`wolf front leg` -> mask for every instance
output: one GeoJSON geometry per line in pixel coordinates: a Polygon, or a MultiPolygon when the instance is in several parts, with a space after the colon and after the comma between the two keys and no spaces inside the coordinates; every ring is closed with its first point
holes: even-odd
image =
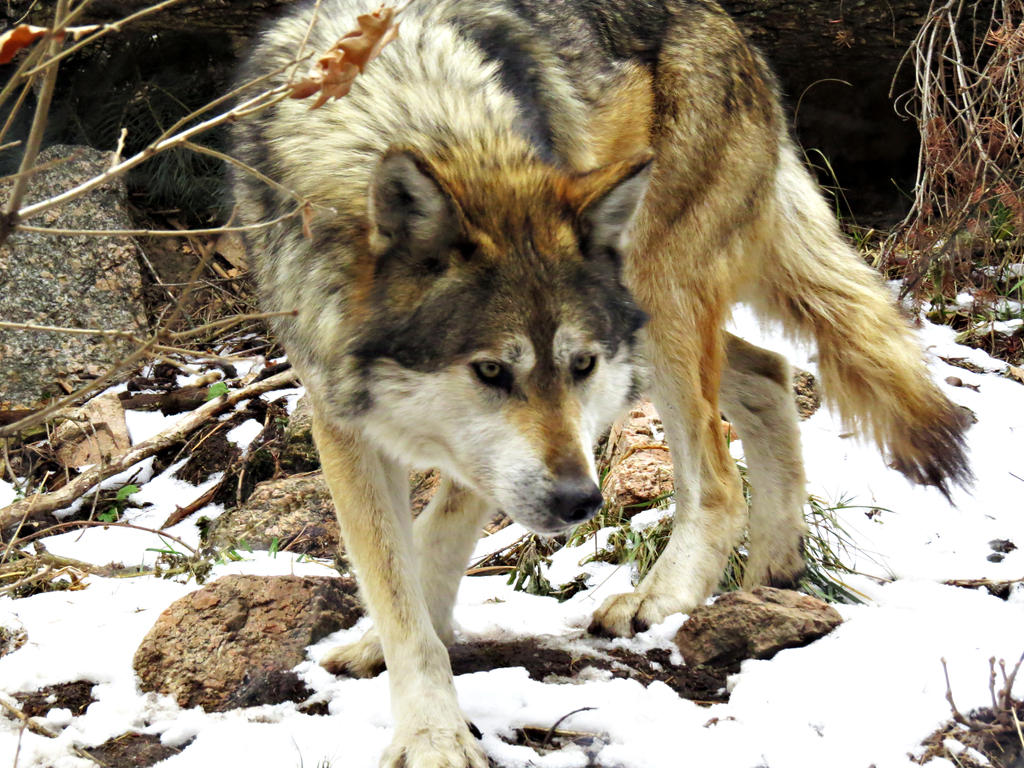
{"type": "MultiPolygon", "coordinates": [[[[494,508],[484,499],[444,476],[441,483],[427,507],[413,524],[413,540],[419,579],[435,631],[443,643],[450,644],[453,638],[452,614],[458,587],[484,521],[494,508]]],[[[385,662],[378,632],[372,627],[357,643],[336,648],[326,654],[320,663],[334,674],[345,673],[372,677],[384,668],[385,662]]]]}
{"type": "Polygon", "coordinates": [[[458,705],[447,650],[435,631],[415,562],[404,469],[374,450],[359,433],[334,427],[314,412],[313,434],[320,453],[325,476],[335,503],[340,529],[378,633],[389,673],[396,735],[381,759],[382,768],[488,768],[487,756],[471,733],[458,705]]]}
{"type": "Polygon", "coordinates": [[[674,466],[676,508],[672,533],[663,553],[634,593],[610,596],[595,613],[590,631],[605,635],[630,636],[676,612],[689,611],[712,593],[746,519],[738,474],[722,435],[718,404],[719,379],[724,358],[718,322],[722,311],[710,295],[710,303],[701,303],[700,291],[696,297],[651,296],[647,304],[652,318],[647,330],[648,354],[656,372],[652,397],[663,420],[674,466]]]}

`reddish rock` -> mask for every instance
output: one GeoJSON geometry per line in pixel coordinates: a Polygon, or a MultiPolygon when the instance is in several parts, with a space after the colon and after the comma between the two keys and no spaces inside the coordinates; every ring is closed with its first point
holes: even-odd
{"type": "Polygon", "coordinates": [[[711,605],[695,609],[676,635],[675,641],[688,665],[727,666],[748,658],[769,659],[782,649],[804,646],[832,631],[843,620],[837,611],[825,602],[798,592],[759,586],[751,592],[733,592],[722,595],[711,605]]]}
{"type": "Polygon", "coordinates": [[[305,660],[305,649],[333,631],[352,626],[362,614],[356,594],[356,583],[351,577],[245,576],[227,576],[175,602],[161,615],[136,652],[133,663],[143,690],[173,694],[182,707],[201,706],[208,711],[222,711],[235,707],[300,699],[305,686],[288,670],[305,660]]]}
{"type": "Polygon", "coordinates": [[[634,406],[628,416],[613,427],[599,463],[599,472],[607,469],[602,488],[606,504],[612,508],[636,507],[636,511],[673,491],[673,471],[669,452],[664,440],[660,419],[650,402],[644,401],[634,406]]]}

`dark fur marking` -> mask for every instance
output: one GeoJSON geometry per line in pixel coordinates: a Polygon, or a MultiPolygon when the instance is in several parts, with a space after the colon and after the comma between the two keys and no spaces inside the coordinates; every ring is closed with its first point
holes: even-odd
{"type": "Polygon", "coordinates": [[[523,37],[521,29],[485,16],[478,19],[467,18],[459,20],[465,33],[482,49],[487,59],[497,62],[502,84],[515,98],[519,106],[518,122],[521,131],[545,160],[555,161],[554,142],[547,105],[542,97],[543,87],[540,69],[531,50],[531,39],[523,37]]]}
{"type": "Polygon", "coordinates": [[[576,6],[596,32],[602,46],[607,53],[619,59],[638,59],[649,66],[654,65],[659,57],[666,32],[670,27],[671,12],[663,0],[635,0],[626,6],[618,0],[582,0],[576,6]]]}

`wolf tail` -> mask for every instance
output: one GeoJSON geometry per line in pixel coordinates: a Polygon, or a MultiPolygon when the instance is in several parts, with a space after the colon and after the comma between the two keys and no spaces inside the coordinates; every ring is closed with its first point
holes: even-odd
{"type": "Polygon", "coordinates": [[[790,142],[786,142],[781,154],[775,197],[776,224],[772,238],[772,249],[760,266],[755,300],[762,312],[780,319],[789,333],[817,339],[824,394],[836,405],[845,424],[871,437],[899,471],[916,483],[936,486],[949,498],[951,485],[969,486],[973,479],[966,452],[964,433],[968,423],[964,413],[942,393],[928,375],[922,362],[921,351],[904,319],[898,313],[878,275],[858,258],[840,233],[835,218],[790,142]]]}

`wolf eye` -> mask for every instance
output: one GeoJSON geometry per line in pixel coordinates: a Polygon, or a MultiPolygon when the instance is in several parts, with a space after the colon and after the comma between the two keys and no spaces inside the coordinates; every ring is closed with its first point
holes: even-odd
{"type": "Polygon", "coordinates": [[[479,380],[483,383],[488,386],[502,389],[507,391],[511,389],[513,377],[511,372],[508,367],[500,363],[493,361],[476,361],[470,365],[479,380]]]}
{"type": "Polygon", "coordinates": [[[589,376],[593,371],[596,365],[597,360],[597,356],[593,354],[579,354],[572,359],[571,366],[572,375],[577,380],[581,380],[589,376]]]}

